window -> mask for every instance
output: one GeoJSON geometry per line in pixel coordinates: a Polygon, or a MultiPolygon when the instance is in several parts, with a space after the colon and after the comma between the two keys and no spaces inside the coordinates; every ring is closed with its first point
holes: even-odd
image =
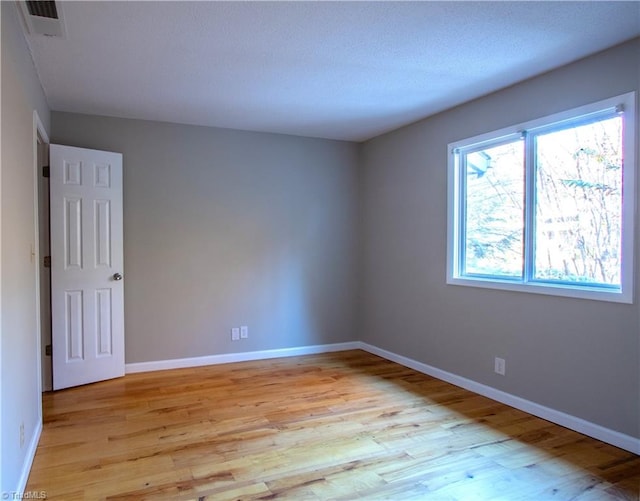
{"type": "Polygon", "coordinates": [[[635,171],[635,93],[629,93],[618,97],[527,123],[449,144],[448,283],[631,303],[633,278],[635,171]]]}

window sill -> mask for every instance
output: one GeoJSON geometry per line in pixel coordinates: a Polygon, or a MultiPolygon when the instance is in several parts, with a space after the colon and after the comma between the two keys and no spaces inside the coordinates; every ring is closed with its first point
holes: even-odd
{"type": "Polygon", "coordinates": [[[518,283],[506,280],[504,281],[493,279],[463,277],[447,277],[447,284],[480,288],[539,294],[554,296],[610,302],[629,304],[633,304],[632,290],[622,291],[616,288],[611,290],[588,287],[558,285],[554,284],[532,282],[526,283],[518,283]]]}

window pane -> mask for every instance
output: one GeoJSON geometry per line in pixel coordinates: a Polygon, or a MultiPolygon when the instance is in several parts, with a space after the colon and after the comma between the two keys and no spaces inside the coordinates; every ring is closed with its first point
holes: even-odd
{"type": "Polygon", "coordinates": [[[465,214],[464,263],[463,274],[487,275],[521,279],[523,267],[524,187],[524,143],[521,139],[509,143],[464,154],[466,199],[465,214]]]}
{"type": "Polygon", "coordinates": [[[578,282],[597,284],[620,285],[622,198],[622,117],[616,117],[567,129],[538,135],[536,139],[536,201],[535,224],[535,278],[543,280],[578,282]]]}

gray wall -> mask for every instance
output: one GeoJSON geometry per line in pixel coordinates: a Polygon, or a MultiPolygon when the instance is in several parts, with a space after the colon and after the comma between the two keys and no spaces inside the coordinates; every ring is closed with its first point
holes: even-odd
{"type": "Polygon", "coordinates": [[[0,233],[0,444],[0,492],[11,492],[18,488],[27,465],[29,445],[35,437],[40,421],[41,405],[36,304],[36,263],[30,253],[36,241],[34,186],[34,161],[33,110],[37,109],[41,120],[46,128],[49,123],[49,110],[22,33],[17,10],[14,2],[1,2],[2,32],[1,146],[0,233]],[[20,443],[20,424],[24,425],[24,444],[20,443]]]}
{"type": "MultiPolygon", "coordinates": [[[[445,285],[446,239],[446,146],[448,142],[640,88],[640,40],[629,43],[373,140],[363,146],[323,140],[57,113],[52,118],[55,142],[123,152],[125,160],[125,247],[127,362],[133,362],[337,342],[361,340],[640,438],[640,344],[638,303],[625,305],[449,286],[445,285]],[[241,324],[250,325],[250,340],[230,343],[229,328],[241,324]],[[507,358],[507,376],[503,378],[492,373],[494,355],[507,358]]],[[[13,492],[19,485],[40,420],[36,311],[36,267],[31,258],[31,246],[35,244],[33,157],[33,109],[49,131],[49,110],[20,28],[15,4],[1,1],[2,33],[2,111],[0,176],[0,491],[13,492]],[[20,446],[19,424],[25,427],[25,443],[20,446]]]]}
{"type": "Polygon", "coordinates": [[[364,145],[363,219],[363,314],[360,332],[363,341],[635,437],[640,437],[640,338],[638,302],[628,305],[446,285],[447,151],[448,143],[640,88],[640,38],[636,40],[369,141],[364,145]],[[506,358],[507,374],[504,378],[493,373],[494,356],[506,358]]]}
{"type": "Polygon", "coordinates": [[[124,153],[125,306],[126,358],[127,363],[352,341],[356,338],[356,310],[358,250],[357,226],[359,213],[358,145],[345,142],[54,112],[52,142],[124,153]],[[230,341],[231,326],[249,325],[249,340],[230,341]]]}
{"type": "Polygon", "coordinates": [[[127,363],[347,341],[357,339],[639,438],[640,346],[638,306],[452,286],[446,285],[446,145],[450,142],[640,88],[640,41],[634,41],[361,144],[53,112],[53,142],[123,152],[125,161],[125,246],[127,363]],[[250,325],[250,340],[231,343],[228,330],[235,325],[250,325]],[[493,374],[494,355],[507,359],[507,377],[493,374]]]}

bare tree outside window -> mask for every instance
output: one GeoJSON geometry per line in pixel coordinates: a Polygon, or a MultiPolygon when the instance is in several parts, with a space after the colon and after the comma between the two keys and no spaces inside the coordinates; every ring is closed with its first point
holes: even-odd
{"type": "Polygon", "coordinates": [[[535,275],[536,279],[620,285],[622,206],[622,121],[620,116],[584,125],[537,136],[536,141],[536,191],[535,238],[536,246],[535,275]]]}
{"type": "MultiPolygon", "coordinates": [[[[622,201],[622,120],[619,116],[535,136],[535,216],[534,249],[535,259],[534,278],[538,280],[620,285],[622,201]]],[[[524,140],[514,141],[466,154],[465,259],[465,273],[485,276],[522,277],[524,261],[525,161],[524,140]]]]}
{"type": "Polygon", "coordinates": [[[466,154],[466,205],[465,272],[470,274],[511,277],[521,277],[523,270],[524,218],[524,143],[521,139],[472,153],[466,154]]]}

